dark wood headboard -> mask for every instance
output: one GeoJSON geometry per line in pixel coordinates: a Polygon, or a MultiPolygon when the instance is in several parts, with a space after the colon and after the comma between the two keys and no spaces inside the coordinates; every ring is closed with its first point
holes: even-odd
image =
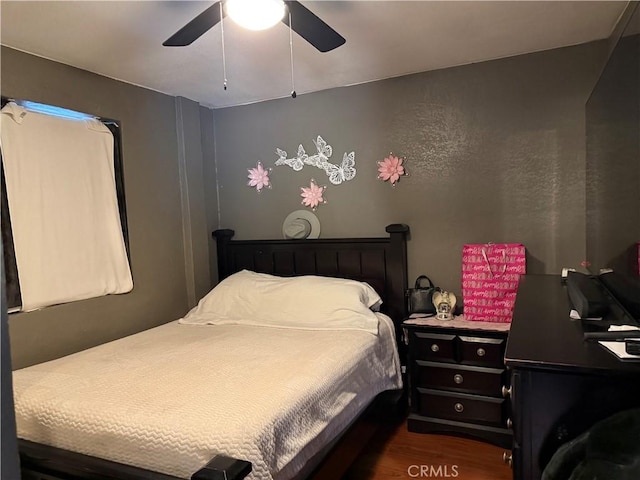
{"type": "Polygon", "coordinates": [[[226,229],[213,231],[213,235],[217,242],[218,270],[220,280],[243,269],[283,276],[314,275],[347,278],[367,282],[379,293],[383,300],[382,311],[391,317],[397,327],[406,316],[405,292],[407,287],[407,267],[406,238],[409,232],[409,226],[402,224],[393,224],[386,227],[389,237],[375,238],[319,239],[291,240],[232,240],[235,231],[226,229]]]}

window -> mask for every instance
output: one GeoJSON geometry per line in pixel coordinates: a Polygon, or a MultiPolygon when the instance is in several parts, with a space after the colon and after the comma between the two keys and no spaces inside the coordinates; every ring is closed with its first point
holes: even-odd
{"type": "Polygon", "coordinates": [[[2,97],[2,231],[8,304],[11,311],[36,309],[48,305],[114,293],[124,293],[132,288],[128,257],[128,237],[122,163],[120,129],[116,121],[101,119],[82,113],[27,101],[11,101],[2,97]]]}

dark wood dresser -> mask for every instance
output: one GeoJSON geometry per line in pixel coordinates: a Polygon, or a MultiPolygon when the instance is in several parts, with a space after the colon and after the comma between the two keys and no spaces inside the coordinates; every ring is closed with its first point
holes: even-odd
{"type": "Polygon", "coordinates": [[[447,322],[435,321],[435,325],[417,325],[404,322],[405,342],[408,347],[408,385],[410,408],[408,427],[410,431],[424,433],[438,433],[460,435],[489,442],[506,448],[510,447],[512,441],[508,400],[503,396],[508,380],[504,359],[507,331],[502,331],[473,328],[474,322],[464,322],[464,328],[450,326],[447,322]]]}
{"type": "Polygon", "coordinates": [[[510,390],[514,436],[511,456],[507,457],[514,469],[514,480],[539,480],[546,465],[559,446],[581,434],[598,421],[623,410],[640,406],[640,362],[622,362],[596,342],[584,341],[583,331],[606,327],[601,323],[570,320],[569,313],[571,308],[566,289],[557,275],[526,275],[521,280],[504,360],[512,377],[510,390]]]}

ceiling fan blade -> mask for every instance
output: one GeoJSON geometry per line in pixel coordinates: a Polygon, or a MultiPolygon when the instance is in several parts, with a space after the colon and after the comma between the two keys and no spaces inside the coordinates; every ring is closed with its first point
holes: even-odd
{"type": "MultiPolygon", "coordinates": [[[[328,52],[344,44],[346,40],[332,28],[298,1],[285,1],[291,14],[291,28],[321,52],[328,52]]],[[[286,14],[282,21],[289,26],[289,18],[286,14]]]]}
{"type": "Polygon", "coordinates": [[[189,45],[214,26],[221,21],[220,2],[216,2],[188,23],[163,43],[163,46],[185,46],[189,45]]]}

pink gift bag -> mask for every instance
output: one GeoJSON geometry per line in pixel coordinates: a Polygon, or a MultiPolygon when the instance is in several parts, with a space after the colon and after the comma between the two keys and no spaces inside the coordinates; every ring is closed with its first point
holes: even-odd
{"type": "Polygon", "coordinates": [[[462,293],[465,319],[475,321],[482,321],[502,323],[507,323],[511,322],[520,275],[526,274],[525,247],[521,244],[469,244],[463,246],[462,261],[462,293]]]}

